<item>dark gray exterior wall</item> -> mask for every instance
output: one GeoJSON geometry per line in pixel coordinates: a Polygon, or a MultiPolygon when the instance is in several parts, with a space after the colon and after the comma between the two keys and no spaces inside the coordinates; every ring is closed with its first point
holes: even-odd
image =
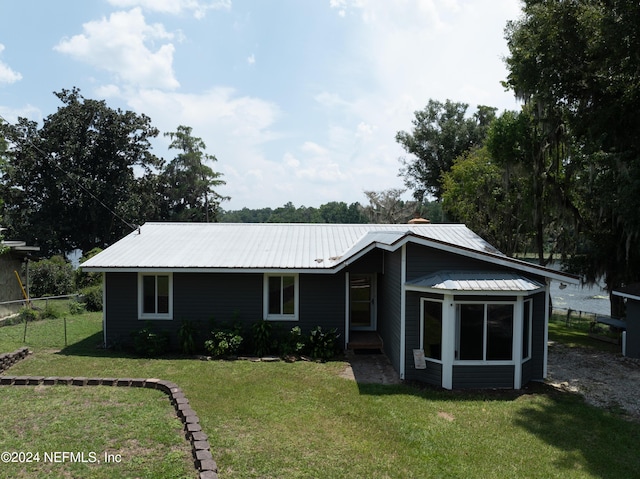
{"type": "Polygon", "coordinates": [[[634,358],[640,358],[640,301],[631,299],[627,299],[626,306],[626,352],[626,356],[634,358]]]}
{"type": "MultiPolygon", "coordinates": [[[[532,334],[532,351],[531,360],[526,364],[526,368],[530,377],[525,382],[525,376],[523,375],[522,383],[523,385],[532,380],[540,380],[544,379],[543,375],[544,371],[545,322],[545,307],[546,309],[545,292],[536,294],[532,297],[533,301],[532,334]]],[[[523,367],[523,373],[526,370],[523,367]]]]}
{"type": "Polygon", "coordinates": [[[489,269],[495,271],[509,269],[478,260],[412,243],[407,243],[407,281],[411,281],[426,275],[441,271],[460,271],[485,270],[489,269]]]}
{"type": "Polygon", "coordinates": [[[129,343],[131,332],[144,327],[144,322],[138,320],[137,277],[137,273],[105,273],[105,285],[106,299],[104,306],[106,314],[106,340],[107,346],[122,346],[129,343]]]}
{"type": "Polygon", "coordinates": [[[442,386],[442,364],[427,360],[427,369],[416,369],[413,354],[413,349],[420,349],[420,308],[421,298],[442,299],[442,296],[411,291],[406,292],[407,299],[405,308],[406,314],[406,343],[405,366],[405,379],[410,380],[415,380],[439,386],[442,386]]]}
{"type": "Polygon", "coordinates": [[[286,327],[290,328],[298,325],[305,333],[318,326],[324,328],[337,328],[340,334],[341,345],[344,341],[345,333],[346,283],[344,272],[334,274],[313,275],[309,274],[301,274],[299,280],[300,291],[299,296],[299,319],[298,323],[288,322],[281,323],[286,327]]]}
{"type": "MultiPolygon", "coordinates": [[[[237,320],[249,326],[263,317],[263,275],[259,273],[173,273],[173,320],[148,320],[158,331],[168,331],[174,338],[182,320],[192,321],[197,325],[199,332],[198,340],[203,343],[208,337],[211,321],[223,323],[237,320]]],[[[345,290],[344,272],[333,275],[299,275],[299,321],[274,322],[287,329],[298,326],[306,333],[318,324],[324,328],[336,328],[344,338],[345,290]]],[[[138,319],[138,273],[106,273],[107,303],[107,344],[125,344],[130,341],[131,333],[144,327],[148,321],[138,319]]]]}
{"type": "Polygon", "coordinates": [[[401,250],[393,252],[384,252],[384,265],[383,274],[378,274],[378,332],[383,340],[385,352],[395,369],[399,371],[400,359],[400,330],[402,283],[401,270],[401,250]]]}
{"type": "Polygon", "coordinates": [[[514,365],[483,365],[479,366],[453,365],[453,389],[457,389],[472,388],[476,389],[491,388],[514,388],[514,365]]]}

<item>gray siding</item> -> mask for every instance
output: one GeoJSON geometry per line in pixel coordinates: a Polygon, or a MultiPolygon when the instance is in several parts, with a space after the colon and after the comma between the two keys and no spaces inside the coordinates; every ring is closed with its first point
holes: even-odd
{"type": "Polygon", "coordinates": [[[406,294],[405,317],[406,335],[405,366],[405,373],[415,369],[414,364],[413,349],[420,349],[420,299],[424,295],[418,292],[408,291],[406,294]]]}
{"type": "MultiPolygon", "coordinates": [[[[531,372],[529,380],[543,380],[544,358],[545,328],[545,310],[546,304],[544,291],[533,296],[532,336],[532,354],[529,367],[531,372]]],[[[524,377],[522,383],[524,386],[525,382],[524,377]]]]}
{"type": "Polygon", "coordinates": [[[474,388],[478,389],[487,388],[513,388],[514,369],[514,365],[506,365],[494,366],[490,365],[474,366],[453,365],[453,388],[457,389],[474,388]]]}
{"type": "Polygon", "coordinates": [[[632,299],[628,299],[626,305],[627,338],[626,345],[626,356],[634,358],[640,358],[640,302],[632,299]]]}
{"type": "Polygon", "coordinates": [[[522,376],[521,382],[522,386],[523,386],[529,382],[533,379],[532,366],[532,362],[533,361],[529,360],[522,364],[521,374],[522,376]]]}
{"type": "Polygon", "coordinates": [[[426,360],[426,369],[415,369],[414,365],[413,363],[405,369],[405,379],[410,380],[414,380],[437,386],[442,386],[442,364],[426,360]]]}
{"type": "Polygon", "coordinates": [[[351,273],[383,273],[384,264],[384,251],[378,249],[374,249],[362,257],[350,264],[347,270],[351,273]]]}
{"type": "Polygon", "coordinates": [[[399,371],[400,359],[400,330],[401,308],[402,281],[401,272],[401,250],[394,252],[384,252],[384,273],[378,276],[378,331],[384,342],[384,348],[386,353],[395,369],[399,371]]]}
{"type": "MultiPolygon", "coordinates": [[[[182,320],[194,321],[199,331],[197,342],[203,343],[208,337],[212,320],[218,323],[228,323],[237,320],[247,327],[263,317],[263,275],[258,273],[173,273],[173,320],[148,320],[159,331],[168,331],[174,338],[182,320]]],[[[344,272],[336,275],[299,275],[299,322],[279,322],[286,330],[299,325],[305,333],[317,325],[328,328],[336,327],[344,338],[345,285],[344,272]]],[[[137,273],[106,273],[107,295],[107,344],[124,344],[130,343],[131,333],[144,327],[147,321],[138,320],[137,273]]],[[[177,345],[174,339],[172,346],[177,345]]]]}
{"type": "Polygon", "coordinates": [[[408,243],[407,246],[407,281],[411,281],[426,275],[445,270],[449,271],[462,270],[466,271],[473,270],[505,270],[497,265],[492,265],[485,262],[424,246],[408,243]]]}
{"type": "Polygon", "coordinates": [[[319,326],[323,328],[337,328],[341,336],[341,342],[344,343],[345,332],[346,284],[345,276],[343,272],[333,275],[321,275],[301,274],[299,282],[300,290],[299,295],[300,305],[298,323],[287,322],[282,324],[289,329],[297,325],[305,332],[319,326]]]}
{"type": "Polygon", "coordinates": [[[137,273],[106,273],[105,278],[106,300],[105,307],[107,324],[106,329],[106,341],[108,346],[126,345],[130,340],[130,335],[132,331],[139,329],[143,327],[143,321],[138,321],[137,288],[137,273]]]}

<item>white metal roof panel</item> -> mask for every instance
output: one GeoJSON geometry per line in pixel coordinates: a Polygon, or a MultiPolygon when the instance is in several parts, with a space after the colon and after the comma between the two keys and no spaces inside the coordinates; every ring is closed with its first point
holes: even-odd
{"type": "Polygon", "coordinates": [[[461,271],[443,271],[416,279],[407,283],[408,286],[433,290],[438,290],[456,292],[517,292],[532,292],[540,289],[545,286],[539,282],[515,273],[498,271],[484,271],[480,272],[476,271],[467,272],[461,271]]]}
{"type": "Polygon", "coordinates": [[[331,268],[371,244],[391,245],[408,235],[481,252],[500,253],[484,240],[463,225],[444,225],[438,224],[416,225],[330,224],[220,223],[147,223],[141,227],[83,264],[84,268],[108,269],[113,268],[225,268],[256,269],[274,268],[321,269],[331,268]]]}

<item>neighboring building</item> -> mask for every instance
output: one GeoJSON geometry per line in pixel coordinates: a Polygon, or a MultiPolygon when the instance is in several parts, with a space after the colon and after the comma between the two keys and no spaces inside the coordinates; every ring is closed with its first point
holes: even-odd
{"type": "Polygon", "coordinates": [[[322,224],[256,224],[148,223],[81,265],[85,271],[104,272],[104,343],[126,342],[132,332],[142,328],[146,319],[174,334],[182,321],[230,320],[236,312],[241,320],[251,324],[260,318],[307,331],[319,325],[325,328],[338,328],[346,348],[356,348],[361,334],[374,335],[402,379],[417,380],[447,388],[520,388],[529,381],[546,378],[549,280],[577,284],[579,278],[505,256],[463,225],[425,224],[388,225],[322,224]]]}
{"type": "Polygon", "coordinates": [[[625,343],[626,356],[634,358],[640,358],[640,284],[636,283],[612,292],[612,294],[625,298],[626,310],[626,345],[625,343]]]}
{"type": "MultiPolygon", "coordinates": [[[[0,318],[15,314],[24,304],[20,302],[16,302],[24,299],[23,293],[15,273],[20,274],[27,269],[24,267],[27,263],[30,253],[39,251],[39,247],[27,246],[25,242],[21,241],[2,241],[0,244],[0,250],[7,250],[2,254],[0,254],[0,318]]],[[[26,276],[21,276],[21,280],[26,288],[26,276]]],[[[0,228],[0,232],[5,229],[0,228]]]]}

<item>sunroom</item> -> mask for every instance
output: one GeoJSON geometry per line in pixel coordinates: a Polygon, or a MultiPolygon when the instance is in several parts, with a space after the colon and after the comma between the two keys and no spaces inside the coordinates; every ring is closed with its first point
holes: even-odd
{"type": "Polygon", "coordinates": [[[439,272],[406,283],[407,300],[413,307],[407,309],[419,314],[418,320],[409,323],[420,328],[412,340],[407,342],[408,353],[412,354],[413,361],[408,361],[405,378],[424,381],[450,389],[466,388],[499,387],[519,389],[533,378],[543,377],[546,352],[546,284],[518,273],[507,271],[439,272]]]}

